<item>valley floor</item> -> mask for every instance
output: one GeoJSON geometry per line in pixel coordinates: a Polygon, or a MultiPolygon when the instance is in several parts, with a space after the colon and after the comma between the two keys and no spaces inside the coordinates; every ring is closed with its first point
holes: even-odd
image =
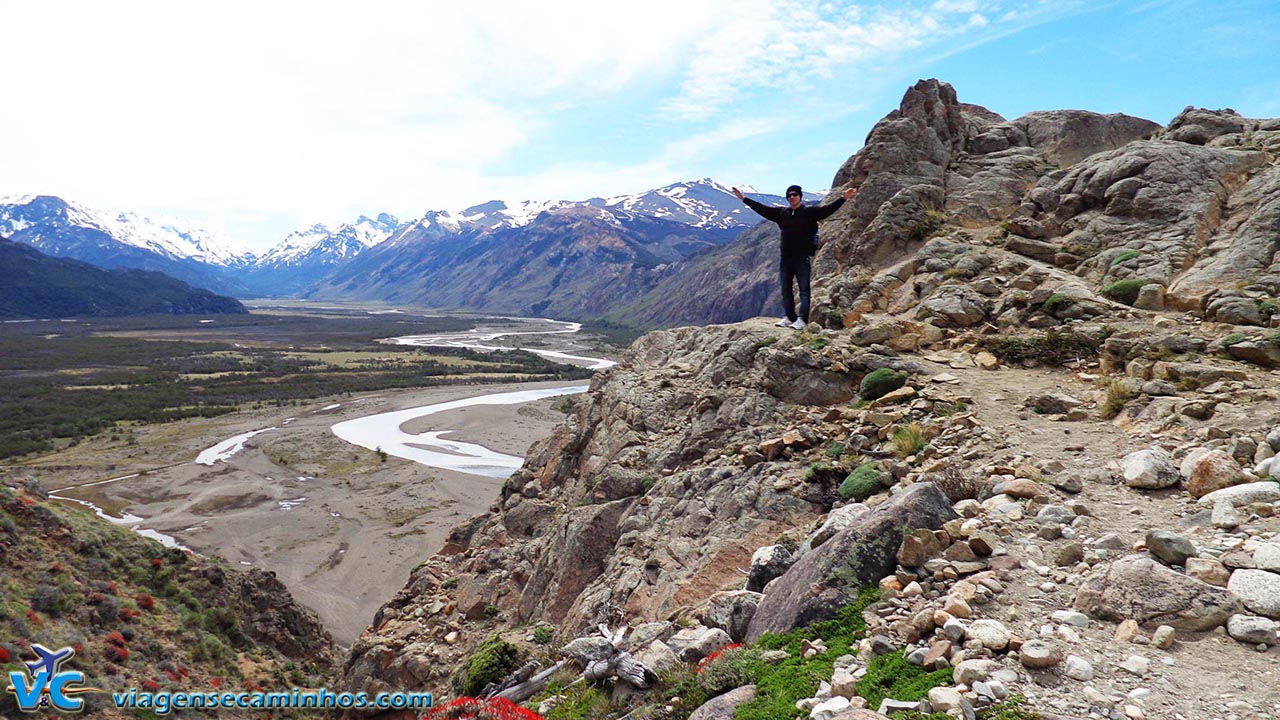
{"type": "MultiPolygon", "coordinates": [[[[329,427],[343,420],[478,395],[571,384],[575,382],[437,387],[314,400],[298,406],[244,411],[210,420],[190,420],[134,428],[131,441],[100,436],[59,452],[0,467],[0,473],[20,479],[34,478],[47,490],[93,502],[115,517],[127,512],[146,519],[140,526],[158,530],[199,553],[216,554],[244,568],[255,566],[275,572],[299,602],[315,610],[339,644],[349,645],[371,620],[378,607],[402,587],[410,570],[440,547],[450,528],[487,509],[497,496],[503,480],[434,469],[351,445],[334,436],[329,427]],[[263,428],[274,428],[250,438],[243,450],[211,466],[195,464],[198,453],[226,439],[263,428]],[[124,480],[86,487],[93,483],[137,474],[124,480]]],[[[520,455],[564,416],[554,408],[560,397],[517,406],[476,406],[449,411],[409,423],[406,430],[453,429],[448,439],[477,443],[506,454],[520,455]]]]}

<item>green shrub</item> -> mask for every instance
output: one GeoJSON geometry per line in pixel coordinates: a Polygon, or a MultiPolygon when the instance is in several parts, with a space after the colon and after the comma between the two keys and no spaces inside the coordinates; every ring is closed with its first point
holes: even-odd
{"type": "Polygon", "coordinates": [[[841,484],[838,491],[841,497],[846,500],[853,499],[860,503],[883,489],[882,475],[876,463],[868,461],[862,464],[849,474],[841,484]]]}
{"type": "Polygon", "coordinates": [[[1142,253],[1136,250],[1127,250],[1116,256],[1110,263],[1110,267],[1114,267],[1131,259],[1139,257],[1142,253]]]}
{"type": "Polygon", "coordinates": [[[909,374],[888,368],[881,368],[868,373],[862,380],[860,386],[860,398],[865,401],[872,401],[881,397],[888,393],[905,385],[909,374]]]}
{"type": "Polygon", "coordinates": [[[1044,313],[1053,316],[1076,302],[1075,298],[1063,293],[1054,293],[1042,304],[1041,309],[1044,313]]]}
{"type": "Polygon", "coordinates": [[[920,700],[926,698],[930,689],[938,686],[951,684],[954,670],[950,667],[931,671],[907,662],[902,651],[899,650],[876,657],[868,667],[867,673],[857,684],[858,694],[867,700],[870,707],[878,707],[885,697],[907,701],[920,700]]]}
{"type": "Polygon", "coordinates": [[[1119,280],[1103,289],[1103,294],[1112,299],[1127,305],[1133,305],[1137,299],[1140,289],[1148,282],[1141,279],[1132,279],[1119,280]]]}
{"type": "Polygon", "coordinates": [[[518,651],[516,647],[496,636],[491,636],[478,646],[467,665],[460,689],[460,695],[479,696],[487,685],[502,681],[518,664],[518,651]]]}
{"type": "Polygon", "coordinates": [[[548,625],[540,625],[534,628],[532,635],[534,642],[543,645],[547,645],[551,643],[554,637],[554,628],[548,625]]]}
{"type": "Polygon", "coordinates": [[[1228,347],[1243,342],[1245,339],[1245,334],[1238,332],[1233,332],[1224,337],[1221,341],[1221,345],[1224,347],[1228,347]]]}
{"type": "Polygon", "coordinates": [[[832,441],[825,450],[826,455],[832,459],[836,459],[844,455],[847,451],[847,447],[844,443],[837,441],[832,441]]]}
{"type": "Polygon", "coordinates": [[[812,349],[817,350],[821,350],[828,345],[828,340],[823,337],[817,337],[810,341],[809,345],[812,349]]]}

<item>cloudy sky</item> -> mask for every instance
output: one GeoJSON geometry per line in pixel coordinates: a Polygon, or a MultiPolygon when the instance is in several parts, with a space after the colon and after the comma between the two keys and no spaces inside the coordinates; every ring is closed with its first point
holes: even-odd
{"type": "Polygon", "coordinates": [[[94,207],[182,218],[260,251],[315,221],[335,224],[384,211],[409,221],[432,209],[455,210],[492,199],[575,199],[635,192],[702,176],[776,192],[792,182],[820,190],[915,80],[935,76],[954,85],[961,99],[1013,118],[1031,110],[1065,108],[1127,113],[1166,123],[1186,106],[1231,107],[1249,117],[1280,117],[1280,10],[1274,0],[964,0],[856,2],[796,0],[652,0],[632,4],[578,1],[451,3],[370,0],[366,2],[0,2],[0,27],[5,27],[3,102],[0,112],[0,195],[53,194],[94,207]]]}

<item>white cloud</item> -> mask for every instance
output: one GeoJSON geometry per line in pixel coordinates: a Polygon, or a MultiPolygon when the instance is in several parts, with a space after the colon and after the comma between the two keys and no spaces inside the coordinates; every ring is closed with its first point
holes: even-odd
{"type": "MultiPolygon", "coordinates": [[[[746,108],[744,100],[770,93],[807,93],[819,81],[835,78],[852,94],[867,62],[941,42],[1004,11],[992,0],[950,0],[888,9],[813,0],[655,0],[635,7],[581,0],[534,3],[499,0],[469,4],[374,0],[369,3],[226,0],[210,3],[68,1],[0,4],[0,26],[15,29],[5,35],[7,109],[0,116],[0,194],[43,192],[109,208],[183,210],[241,229],[254,217],[339,220],[381,208],[410,217],[431,208],[456,207],[485,198],[561,198],[635,190],[706,173],[698,170],[710,153],[831,111],[812,97],[746,108]],[[582,110],[625,105],[636,118],[630,131],[618,130],[626,158],[567,159],[588,138],[560,137],[566,124],[583,133],[596,132],[582,110]],[[544,144],[543,166],[516,174],[509,161],[544,144]]],[[[259,245],[274,237],[244,238],[259,245]]],[[[590,148],[609,145],[597,136],[590,148]]]]}

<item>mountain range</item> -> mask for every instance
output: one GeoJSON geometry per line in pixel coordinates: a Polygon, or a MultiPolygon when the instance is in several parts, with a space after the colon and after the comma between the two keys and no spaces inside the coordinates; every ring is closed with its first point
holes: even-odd
{"type": "MultiPolygon", "coordinates": [[[[0,234],[54,256],[76,259],[106,268],[134,268],[159,271],[193,285],[237,297],[293,296],[332,300],[376,300],[433,307],[585,318],[609,315],[648,324],[705,319],[705,314],[687,318],[665,301],[688,269],[706,274],[705,260],[759,222],[723,184],[706,179],[679,183],[641,193],[576,201],[491,201],[456,212],[432,211],[406,223],[387,213],[331,228],[321,223],[293,233],[261,256],[207,232],[121,213],[104,213],[50,195],[0,199],[0,234]]],[[[757,283],[712,302],[715,320],[740,319],[756,313],[766,291],[757,283]]],[[[781,196],[750,193],[764,203],[783,204],[781,196]]],[[[753,263],[757,252],[749,249],[729,254],[753,263]]],[[[809,193],[807,201],[819,201],[823,195],[809,193]]]]}

